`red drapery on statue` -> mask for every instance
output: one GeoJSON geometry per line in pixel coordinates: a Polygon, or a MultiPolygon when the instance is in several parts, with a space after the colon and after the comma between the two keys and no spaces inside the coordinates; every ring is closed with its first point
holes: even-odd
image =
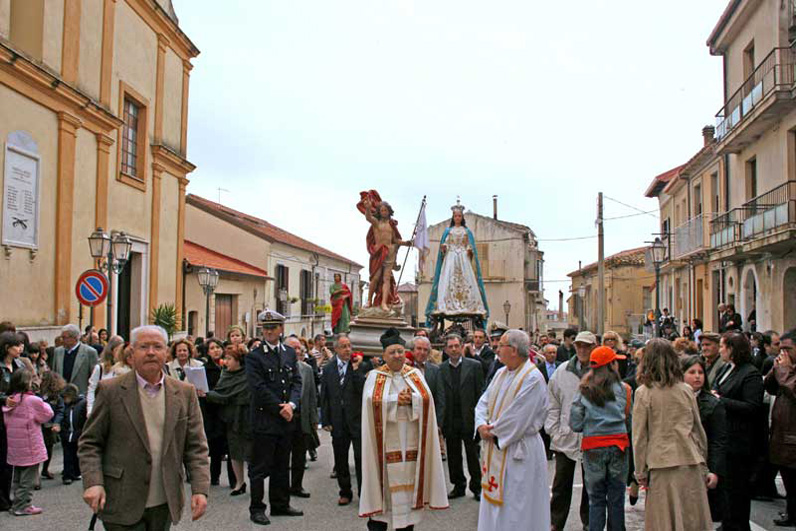
{"type": "Polygon", "coordinates": [[[349,316],[351,315],[353,310],[352,305],[353,297],[349,288],[345,283],[340,283],[341,288],[340,293],[332,298],[332,312],[331,316],[332,322],[332,329],[335,330],[343,313],[344,306],[348,307],[349,316]]]}
{"type": "MultiPolygon", "coordinates": [[[[374,286],[372,278],[379,272],[389,255],[390,249],[384,245],[377,245],[375,239],[372,226],[368,231],[366,238],[367,249],[370,255],[369,270],[371,280],[370,293],[375,293],[375,296],[371,303],[373,307],[380,306],[382,302],[382,284],[374,286]]],[[[360,192],[361,199],[357,204],[357,209],[364,214],[365,210],[364,201],[369,198],[373,207],[370,215],[375,216],[377,213],[378,205],[383,201],[376,190],[370,190],[365,192],[360,192]]],[[[386,278],[382,278],[381,282],[390,281],[390,292],[387,304],[390,305],[400,302],[398,294],[396,282],[391,270],[385,272],[386,278]]],[[[397,228],[397,221],[390,218],[390,224],[393,230],[394,237],[396,241],[401,241],[401,236],[397,228]]]]}

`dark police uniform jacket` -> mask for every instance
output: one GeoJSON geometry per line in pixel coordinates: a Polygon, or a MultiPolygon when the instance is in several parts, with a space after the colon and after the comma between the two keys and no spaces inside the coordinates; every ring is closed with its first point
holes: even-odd
{"type": "Polygon", "coordinates": [[[290,432],[294,427],[280,416],[279,404],[291,402],[297,407],[293,415],[298,414],[298,408],[301,402],[302,382],[294,349],[280,343],[275,352],[264,341],[261,346],[246,355],[245,368],[251,395],[251,429],[253,434],[282,436],[290,432]]]}

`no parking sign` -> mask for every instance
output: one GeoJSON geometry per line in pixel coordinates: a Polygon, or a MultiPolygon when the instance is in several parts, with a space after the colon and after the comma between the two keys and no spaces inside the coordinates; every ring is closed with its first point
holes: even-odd
{"type": "Polygon", "coordinates": [[[76,284],[76,295],[81,304],[88,306],[96,306],[102,303],[106,298],[108,294],[109,284],[107,278],[103,272],[95,269],[90,269],[81,274],[76,284]]]}

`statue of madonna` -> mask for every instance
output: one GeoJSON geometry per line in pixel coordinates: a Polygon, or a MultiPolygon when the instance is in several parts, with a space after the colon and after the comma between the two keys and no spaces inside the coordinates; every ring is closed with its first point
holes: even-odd
{"type": "Polygon", "coordinates": [[[484,319],[488,318],[489,313],[474,236],[467,227],[464,217],[464,208],[457,200],[457,205],[452,207],[453,215],[449,226],[442,235],[431,293],[426,310],[427,317],[434,315],[452,316],[457,315],[465,315],[480,316],[484,319]]]}

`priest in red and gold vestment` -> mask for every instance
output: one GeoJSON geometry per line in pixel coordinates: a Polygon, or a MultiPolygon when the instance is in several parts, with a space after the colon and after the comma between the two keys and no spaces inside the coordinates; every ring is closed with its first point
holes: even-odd
{"type": "Polygon", "coordinates": [[[421,520],[424,509],[447,509],[448,505],[445,479],[442,465],[433,396],[421,372],[406,364],[404,342],[397,329],[390,328],[381,337],[384,365],[370,372],[364,386],[362,410],[362,468],[363,484],[360,498],[359,515],[368,518],[368,530],[375,531],[393,529],[410,531],[421,520]]]}

